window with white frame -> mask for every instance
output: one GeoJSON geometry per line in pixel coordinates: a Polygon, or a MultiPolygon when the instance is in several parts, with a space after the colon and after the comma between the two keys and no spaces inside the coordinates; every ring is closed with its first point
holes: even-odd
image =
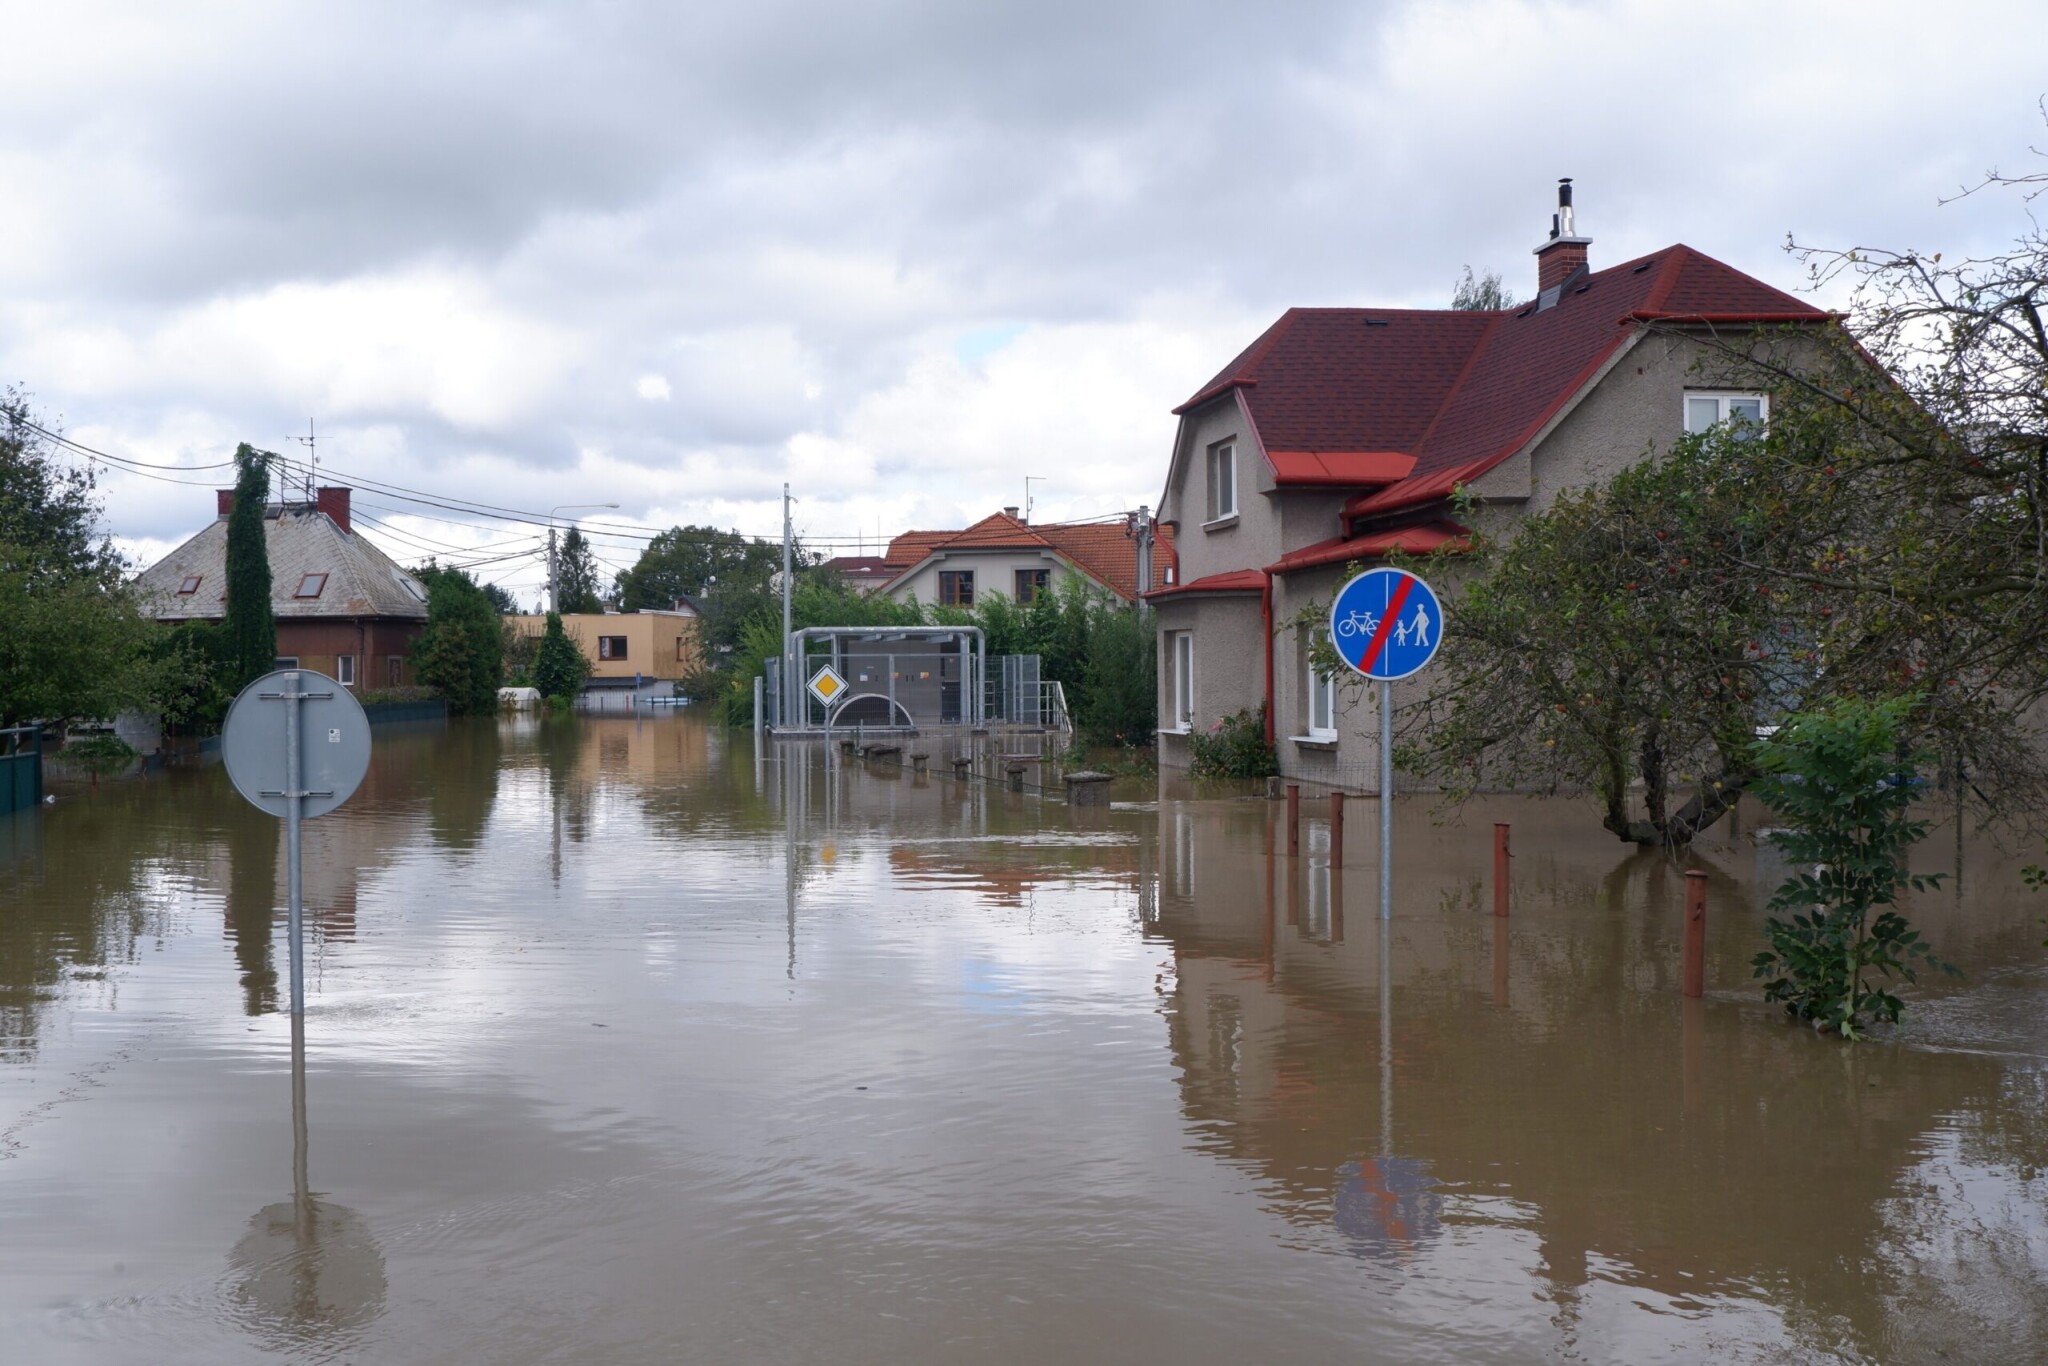
{"type": "Polygon", "coordinates": [[[1689,392],[1685,398],[1685,430],[1689,433],[1701,433],[1721,424],[1729,424],[1738,431],[1754,435],[1761,434],[1768,417],[1768,400],[1766,395],[1754,393],[1716,392],[1689,392]]]}
{"type": "Polygon", "coordinates": [[[356,660],[353,655],[340,655],[336,661],[337,666],[336,679],[341,685],[353,687],[356,681],[355,670],[356,660]]]}
{"type": "Polygon", "coordinates": [[[1235,516],[1238,512],[1237,493],[1237,475],[1234,442],[1223,442],[1209,448],[1207,461],[1208,489],[1208,521],[1215,521],[1235,516]]]}
{"type": "Polygon", "coordinates": [[[1307,732],[1309,737],[1316,739],[1335,739],[1337,735],[1336,724],[1336,677],[1318,670],[1312,659],[1307,665],[1308,717],[1307,732]]]}
{"type": "Polygon", "coordinates": [[[1193,672],[1193,633],[1184,631],[1171,634],[1171,645],[1173,712],[1170,729],[1183,730],[1191,728],[1194,713],[1193,672]]]}

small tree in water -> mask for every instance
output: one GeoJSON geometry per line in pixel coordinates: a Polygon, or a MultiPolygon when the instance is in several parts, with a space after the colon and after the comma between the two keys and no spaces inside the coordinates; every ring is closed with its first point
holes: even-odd
{"type": "Polygon", "coordinates": [[[1846,699],[1795,717],[1754,749],[1761,777],[1752,789],[1792,824],[1792,829],[1771,831],[1766,837],[1804,869],[1782,883],[1770,901],[1769,948],[1753,959],[1754,976],[1765,978],[1764,996],[1821,1031],[1859,1038],[1870,1021],[1896,1022],[1903,1004],[1884,984],[1894,977],[1914,983],[1917,965],[1956,971],[1938,959],[1893,906],[1900,891],[1932,888],[1940,877],[1908,874],[1907,853],[1926,834],[1929,824],[1907,814],[1919,784],[1905,741],[1905,721],[1919,699],[1906,696],[1881,702],[1846,699]]]}
{"type": "Polygon", "coordinates": [[[532,670],[534,686],[550,702],[571,700],[580,690],[590,671],[590,665],[578,647],[567,636],[559,614],[551,612],[547,614],[543,639],[532,670]]]}

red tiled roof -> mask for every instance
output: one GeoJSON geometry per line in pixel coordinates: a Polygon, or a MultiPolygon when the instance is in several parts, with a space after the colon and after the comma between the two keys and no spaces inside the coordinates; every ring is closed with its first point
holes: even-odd
{"type": "Polygon", "coordinates": [[[1369,514],[1433,501],[1522,448],[1594,375],[1642,321],[1653,319],[1759,324],[1826,321],[1831,315],[1682,245],[1570,281],[1556,306],[1540,311],[1291,309],[1176,412],[1181,414],[1236,387],[1282,486],[1353,484],[1364,490],[1346,509],[1347,515],[1369,514]],[[1411,467],[1397,471],[1391,456],[1406,456],[1411,467]]]}
{"type": "Polygon", "coordinates": [[[1215,593],[1262,592],[1265,585],[1265,574],[1256,570],[1243,570],[1210,575],[1185,584],[1176,584],[1153,590],[1144,595],[1149,601],[1177,595],[1215,593]]]}
{"type": "Polygon", "coordinates": [[[1269,567],[1267,571],[1282,574],[1319,566],[1380,558],[1396,551],[1413,555],[1427,554],[1442,549],[1461,551],[1469,547],[1469,529],[1451,521],[1440,520],[1414,526],[1350,537],[1340,536],[1292,551],[1269,567]]]}
{"type": "Polygon", "coordinates": [[[922,561],[930,552],[931,548],[959,533],[951,531],[909,531],[893,537],[883,557],[891,567],[904,568],[922,561]]]}
{"type": "Polygon", "coordinates": [[[885,558],[880,556],[839,556],[824,561],[821,567],[849,578],[891,577],[895,571],[885,558]]]}

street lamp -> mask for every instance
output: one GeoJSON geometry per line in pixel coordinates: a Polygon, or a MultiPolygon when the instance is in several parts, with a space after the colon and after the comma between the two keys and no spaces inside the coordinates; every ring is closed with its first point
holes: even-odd
{"type": "Polygon", "coordinates": [[[549,601],[550,610],[559,613],[558,566],[554,520],[556,513],[567,510],[618,509],[620,505],[614,502],[572,505],[558,505],[551,509],[549,515],[548,559],[549,601]]]}

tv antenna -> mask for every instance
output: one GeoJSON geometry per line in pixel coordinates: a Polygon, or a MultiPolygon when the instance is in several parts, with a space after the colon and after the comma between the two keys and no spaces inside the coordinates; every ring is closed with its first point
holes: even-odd
{"type": "Polygon", "coordinates": [[[306,481],[307,496],[309,500],[316,498],[317,470],[317,442],[313,419],[309,418],[307,436],[295,438],[309,450],[309,468],[306,481]]]}
{"type": "Polygon", "coordinates": [[[1026,476],[1024,481],[1026,485],[1026,494],[1023,519],[1027,524],[1030,522],[1033,503],[1031,485],[1035,482],[1047,482],[1050,477],[1042,476],[1026,476]]]}

